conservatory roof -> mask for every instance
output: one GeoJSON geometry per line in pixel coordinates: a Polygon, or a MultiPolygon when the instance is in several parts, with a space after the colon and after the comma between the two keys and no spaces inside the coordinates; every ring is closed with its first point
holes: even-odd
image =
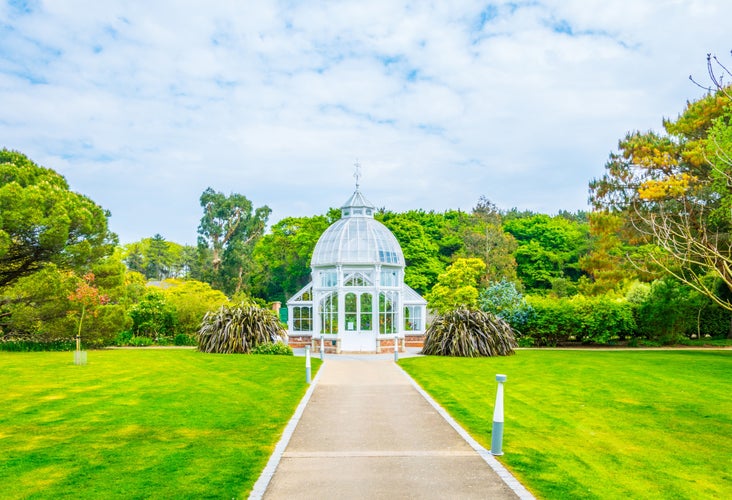
{"type": "Polygon", "coordinates": [[[343,206],[341,218],[333,224],[322,234],[315,247],[311,263],[312,267],[317,267],[344,264],[385,264],[404,267],[404,256],[397,240],[388,228],[373,218],[374,207],[357,189],[343,206]]]}

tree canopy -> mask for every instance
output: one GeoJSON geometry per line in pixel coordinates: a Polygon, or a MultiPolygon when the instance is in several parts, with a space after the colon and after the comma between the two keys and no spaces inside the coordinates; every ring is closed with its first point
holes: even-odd
{"type": "Polygon", "coordinates": [[[732,303],[718,295],[715,279],[720,279],[732,289],[732,221],[730,214],[732,206],[732,102],[728,87],[712,92],[689,104],[676,120],[664,120],[665,134],[632,132],[619,142],[619,152],[611,154],[604,177],[590,182],[591,200],[596,209],[622,213],[627,225],[641,242],[655,244],[660,251],[647,253],[649,261],[713,299],[725,308],[732,309],[732,303]]]}
{"type": "Polygon", "coordinates": [[[267,205],[254,209],[252,203],[244,195],[233,193],[228,196],[209,187],[201,194],[200,201],[203,213],[198,230],[199,238],[199,247],[210,250],[211,281],[214,286],[228,293],[238,293],[246,281],[247,266],[251,261],[251,251],[258,238],[263,234],[271,210],[267,205]]]}
{"type": "Polygon", "coordinates": [[[2,148],[0,152],[0,288],[42,269],[48,263],[54,263],[62,267],[84,270],[89,268],[95,261],[112,253],[117,242],[116,236],[108,230],[107,221],[109,214],[86,196],[71,191],[64,177],[50,169],[39,166],[21,153],[2,148]]]}

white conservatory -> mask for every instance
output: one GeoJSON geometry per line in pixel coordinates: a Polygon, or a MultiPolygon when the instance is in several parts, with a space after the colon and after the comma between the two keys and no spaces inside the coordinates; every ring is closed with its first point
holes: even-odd
{"type": "Polygon", "coordinates": [[[341,209],[341,218],[330,226],[320,237],[315,247],[311,261],[312,281],[288,301],[288,333],[292,344],[311,344],[316,351],[322,346],[336,352],[381,352],[387,347],[406,345],[405,338],[413,339],[425,335],[426,301],[404,282],[405,261],[400,245],[389,229],[374,218],[374,206],[364,198],[356,184],[356,190],[341,209]]]}

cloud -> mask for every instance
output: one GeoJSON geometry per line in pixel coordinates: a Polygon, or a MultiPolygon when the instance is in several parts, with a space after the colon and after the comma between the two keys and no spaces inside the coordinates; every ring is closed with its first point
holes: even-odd
{"type": "Polygon", "coordinates": [[[39,163],[62,172],[73,186],[112,212],[111,225],[125,243],[158,233],[181,243],[193,243],[200,212],[198,197],[206,187],[245,194],[257,205],[269,204],[274,218],[322,213],[346,200],[353,188],[353,162],[358,158],[363,166],[362,189],[375,204],[396,210],[471,208],[483,194],[503,208],[517,207],[545,212],[586,209],[587,182],[602,173],[607,156],[627,130],[659,128],[663,117],[675,116],[701,92],[686,80],[690,73],[704,79],[706,52],[725,53],[731,48],[723,30],[713,29],[727,12],[723,0],[606,2],[581,0],[416,2],[218,2],[206,6],[190,1],[141,3],[58,0],[50,3],[14,1],[0,4],[0,146],[20,150],[39,163]]]}

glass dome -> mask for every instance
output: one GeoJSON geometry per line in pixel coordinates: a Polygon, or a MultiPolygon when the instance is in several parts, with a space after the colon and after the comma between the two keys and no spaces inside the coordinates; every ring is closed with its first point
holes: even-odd
{"type": "Polygon", "coordinates": [[[395,266],[404,267],[404,256],[397,240],[388,228],[373,218],[374,207],[357,189],[341,209],[341,219],[334,223],[322,234],[315,247],[311,263],[311,267],[331,266],[341,264],[386,264],[395,266]]]}

